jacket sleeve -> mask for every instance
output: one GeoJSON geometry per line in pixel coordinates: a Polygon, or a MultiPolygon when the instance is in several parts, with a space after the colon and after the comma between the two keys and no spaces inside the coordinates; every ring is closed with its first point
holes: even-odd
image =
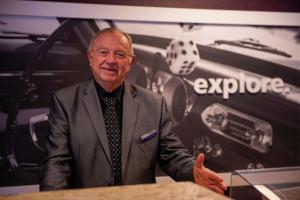
{"type": "Polygon", "coordinates": [[[54,93],[51,100],[50,113],[49,118],[50,130],[46,146],[47,152],[47,156],[41,168],[40,173],[41,177],[40,182],[40,191],[49,190],[54,190],[68,188],[69,186],[69,180],[72,172],[70,167],[72,158],[71,155],[69,141],[69,134],[68,117],[65,109],[62,103],[54,93]]]}
{"type": "Polygon", "coordinates": [[[162,100],[160,128],[160,135],[159,162],[158,162],[162,170],[175,180],[178,181],[194,181],[193,174],[193,168],[195,159],[184,146],[181,142],[178,136],[172,129],[172,122],[169,114],[168,113],[166,103],[164,97],[162,100]]]}

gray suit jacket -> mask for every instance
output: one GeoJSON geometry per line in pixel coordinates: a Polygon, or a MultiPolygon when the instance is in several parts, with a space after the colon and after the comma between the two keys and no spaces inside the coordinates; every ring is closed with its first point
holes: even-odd
{"type": "MultiPolygon", "coordinates": [[[[67,188],[106,186],[113,185],[113,181],[112,164],[105,126],[100,103],[97,94],[93,80],[90,80],[70,87],[59,90],[53,95],[49,118],[50,128],[50,134],[48,138],[47,145],[48,155],[42,168],[42,178],[40,184],[40,190],[49,190],[67,188]]],[[[166,103],[163,97],[142,88],[125,82],[123,101],[122,148],[122,166],[123,184],[134,184],[151,183],[155,182],[155,166],[157,162],[163,170],[174,179],[178,181],[183,180],[193,180],[192,167],[193,169],[194,159],[183,146],[178,137],[172,130],[172,123],[166,107],[166,103]],[[142,136],[151,131],[155,132],[153,137],[146,141],[142,141],[142,136]]]]}

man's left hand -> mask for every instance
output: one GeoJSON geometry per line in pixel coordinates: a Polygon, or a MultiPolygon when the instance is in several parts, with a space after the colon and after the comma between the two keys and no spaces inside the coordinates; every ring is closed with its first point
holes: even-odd
{"type": "Polygon", "coordinates": [[[195,181],[198,184],[214,191],[220,194],[224,194],[224,192],[227,188],[227,187],[223,181],[223,179],[218,175],[214,172],[204,166],[204,154],[200,153],[202,154],[199,154],[196,160],[195,164],[193,168],[193,173],[195,181]]]}

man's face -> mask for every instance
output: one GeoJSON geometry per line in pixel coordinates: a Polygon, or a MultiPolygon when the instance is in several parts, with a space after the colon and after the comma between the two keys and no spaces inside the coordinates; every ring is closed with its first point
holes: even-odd
{"type": "Polygon", "coordinates": [[[134,59],[131,51],[129,42],[127,38],[122,34],[118,32],[105,32],[100,35],[95,39],[93,44],[91,48],[88,52],[88,57],[94,77],[98,84],[100,84],[106,91],[110,92],[114,90],[121,85],[132,66],[134,59]]]}

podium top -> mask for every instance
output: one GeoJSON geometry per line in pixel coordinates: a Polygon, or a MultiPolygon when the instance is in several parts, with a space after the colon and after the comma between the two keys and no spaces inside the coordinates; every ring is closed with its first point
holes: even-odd
{"type": "Polygon", "coordinates": [[[82,189],[75,189],[55,191],[31,193],[16,195],[4,196],[0,196],[0,200],[54,200],[111,200],[161,200],[199,200],[203,199],[208,200],[228,200],[229,198],[225,197],[205,188],[195,184],[191,182],[175,182],[177,183],[157,184],[147,184],[141,185],[123,186],[105,187],[82,189]]]}

